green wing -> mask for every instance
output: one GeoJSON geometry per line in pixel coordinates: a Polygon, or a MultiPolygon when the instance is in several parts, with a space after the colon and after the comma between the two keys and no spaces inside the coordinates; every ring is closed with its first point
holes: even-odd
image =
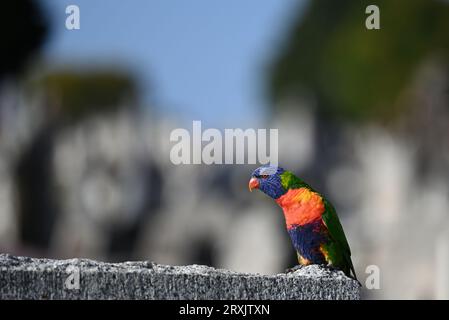
{"type": "Polygon", "coordinates": [[[325,209],[324,213],[322,214],[322,218],[328,230],[330,237],[335,241],[339,248],[340,254],[342,257],[343,262],[347,268],[349,273],[349,268],[353,274],[355,279],[357,279],[355,271],[352,263],[351,256],[351,251],[347,240],[341,224],[337,215],[335,209],[332,204],[323,198],[325,209]]]}

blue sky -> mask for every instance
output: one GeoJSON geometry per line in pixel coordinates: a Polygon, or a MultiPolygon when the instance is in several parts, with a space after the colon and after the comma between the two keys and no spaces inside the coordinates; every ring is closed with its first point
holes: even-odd
{"type": "Polygon", "coordinates": [[[53,63],[101,64],[112,63],[129,67],[140,77],[144,101],[155,101],[161,112],[188,120],[201,120],[207,124],[215,126],[229,126],[250,125],[264,119],[264,111],[267,106],[264,97],[264,68],[276,52],[284,39],[294,12],[303,7],[302,0],[233,0],[221,1],[199,0],[132,0],[128,1],[112,0],[44,0],[44,5],[49,13],[52,25],[52,35],[45,49],[45,57],[53,63]],[[81,29],[72,31],[65,29],[65,7],[71,3],[80,7],[81,29]]]}

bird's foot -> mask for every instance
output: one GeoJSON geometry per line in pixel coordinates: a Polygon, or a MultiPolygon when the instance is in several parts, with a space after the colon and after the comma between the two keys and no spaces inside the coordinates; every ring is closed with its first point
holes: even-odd
{"type": "MultiPolygon", "coordinates": [[[[334,271],[338,272],[339,271],[343,271],[331,265],[327,264],[322,264],[321,266],[326,269],[330,271],[334,271]]],[[[358,284],[361,288],[362,286],[362,285],[360,281],[355,277],[351,275],[348,277],[356,281],[357,281],[358,284]]]]}
{"type": "Polygon", "coordinates": [[[291,273],[296,271],[299,270],[305,266],[302,265],[295,265],[295,266],[291,268],[287,268],[285,271],[285,273],[291,273]]]}
{"type": "Polygon", "coordinates": [[[339,271],[341,270],[331,265],[327,264],[322,264],[321,266],[324,268],[329,270],[330,271],[339,271]]]}

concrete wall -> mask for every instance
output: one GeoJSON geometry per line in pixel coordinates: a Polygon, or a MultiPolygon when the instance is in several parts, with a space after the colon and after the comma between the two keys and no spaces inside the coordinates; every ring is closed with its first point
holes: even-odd
{"type": "Polygon", "coordinates": [[[346,277],[343,273],[329,270],[318,266],[307,266],[293,273],[272,275],[244,274],[199,265],[181,266],[168,266],[147,262],[104,263],[85,259],[57,260],[29,258],[0,254],[0,299],[275,299],[360,299],[360,289],[357,282],[346,277]]]}

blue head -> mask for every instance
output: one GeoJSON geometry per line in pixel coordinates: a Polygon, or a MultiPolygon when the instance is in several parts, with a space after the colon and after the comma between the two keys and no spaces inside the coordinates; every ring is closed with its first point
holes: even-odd
{"type": "Polygon", "coordinates": [[[249,183],[249,187],[250,191],[256,188],[260,190],[275,200],[287,192],[283,187],[281,183],[281,176],[285,171],[282,167],[266,166],[261,166],[254,171],[251,176],[249,183]]]}

